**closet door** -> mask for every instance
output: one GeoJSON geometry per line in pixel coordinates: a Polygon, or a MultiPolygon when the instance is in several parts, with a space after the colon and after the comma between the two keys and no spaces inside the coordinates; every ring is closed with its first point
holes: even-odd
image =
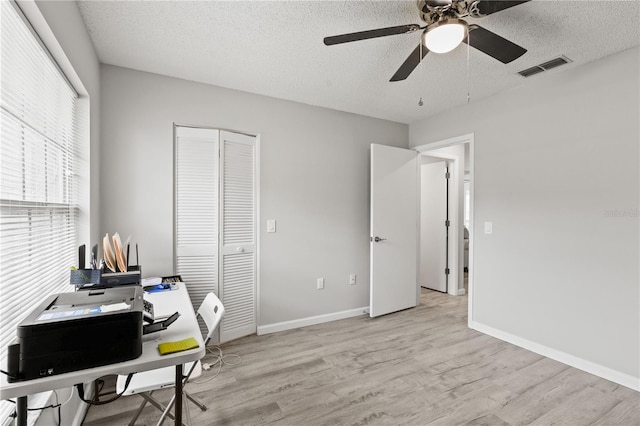
{"type": "Polygon", "coordinates": [[[256,332],[256,213],[257,209],[256,166],[256,137],[224,131],[220,131],[221,175],[221,201],[220,205],[222,226],[220,228],[220,260],[219,264],[221,285],[219,297],[225,307],[225,314],[221,326],[220,341],[227,341],[256,332]]]}
{"type": "MultiPolygon", "coordinates": [[[[180,275],[187,285],[194,309],[199,307],[207,293],[212,292],[219,294],[218,279],[219,195],[219,131],[214,129],[204,129],[176,126],[175,135],[175,249],[175,273],[180,275]]],[[[205,329],[202,323],[200,328],[205,329]]]]}

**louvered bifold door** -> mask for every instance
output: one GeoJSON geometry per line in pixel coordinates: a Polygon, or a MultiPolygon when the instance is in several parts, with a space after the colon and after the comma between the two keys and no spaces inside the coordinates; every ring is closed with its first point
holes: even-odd
{"type": "Polygon", "coordinates": [[[222,179],[221,192],[221,249],[220,270],[221,284],[220,288],[221,300],[225,308],[225,316],[222,321],[220,338],[222,342],[255,333],[256,329],[256,174],[256,137],[221,131],[221,175],[222,179]]]}
{"type": "MultiPolygon", "coordinates": [[[[186,283],[194,309],[198,309],[208,292],[218,293],[218,231],[219,144],[219,130],[194,128],[176,126],[175,157],[175,271],[186,283]]],[[[200,326],[204,331],[204,323],[200,326]]]]}

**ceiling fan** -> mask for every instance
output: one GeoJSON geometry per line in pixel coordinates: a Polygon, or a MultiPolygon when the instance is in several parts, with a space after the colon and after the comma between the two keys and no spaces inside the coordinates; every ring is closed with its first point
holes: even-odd
{"type": "Polygon", "coordinates": [[[436,53],[447,53],[463,42],[506,64],[522,56],[527,50],[516,44],[476,24],[469,24],[461,18],[467,17],[480,18],[529,1],[459,0],[418,0],[417,4],[421,19],[427,24],[423,26],[415,24],[397,26],[332,36],[323,39],[326,46],[392,35],[411,33],[418,31],[423,31],[421,42],[413,51],[391,78],[390,82],[405,80],[418,65],[430,50],[436,53]]]}

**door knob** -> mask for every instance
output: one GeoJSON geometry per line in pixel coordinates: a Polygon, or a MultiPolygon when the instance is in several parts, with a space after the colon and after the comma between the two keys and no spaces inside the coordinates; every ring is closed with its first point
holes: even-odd
{"type": "Polygon", "coordinates": [[[385,241],[387,239],[385,238],[381,238],[377,236],[375,238],[374,236],[374,241],[377,242],[385,241]]]}

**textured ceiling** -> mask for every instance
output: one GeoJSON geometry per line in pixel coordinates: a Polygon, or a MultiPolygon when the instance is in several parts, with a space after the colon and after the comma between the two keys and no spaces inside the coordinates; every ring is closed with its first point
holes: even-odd
{"type": "Polygon", "coordinates": [[[480,19],[468,18],[467,22],[478,24],[528,49],[526,54],[507,65],[471,48],[467,68],[467,46],[463,44],[451,53],[444,55],[430,53],[406,81],[390,83],[389,79],[419,42],[419,33],[398,35],[326,47],[322,42],[325,36],[405,24],[421,23],[414,1],[107,1],[79,1],[80,9],[101,62],[334,109],[406,123],[410,123],[466,103],[468,89],[472,102],[512,87],[604,57],[640,44],[640,3],[636,1],[532,1],[480,19]],[[517,72],[561,55],[571,58],[572,63],[527,79],[519,76],[517,72]],[[419,97],[424,98],[424,106],[418,106],[419,97]]]}

